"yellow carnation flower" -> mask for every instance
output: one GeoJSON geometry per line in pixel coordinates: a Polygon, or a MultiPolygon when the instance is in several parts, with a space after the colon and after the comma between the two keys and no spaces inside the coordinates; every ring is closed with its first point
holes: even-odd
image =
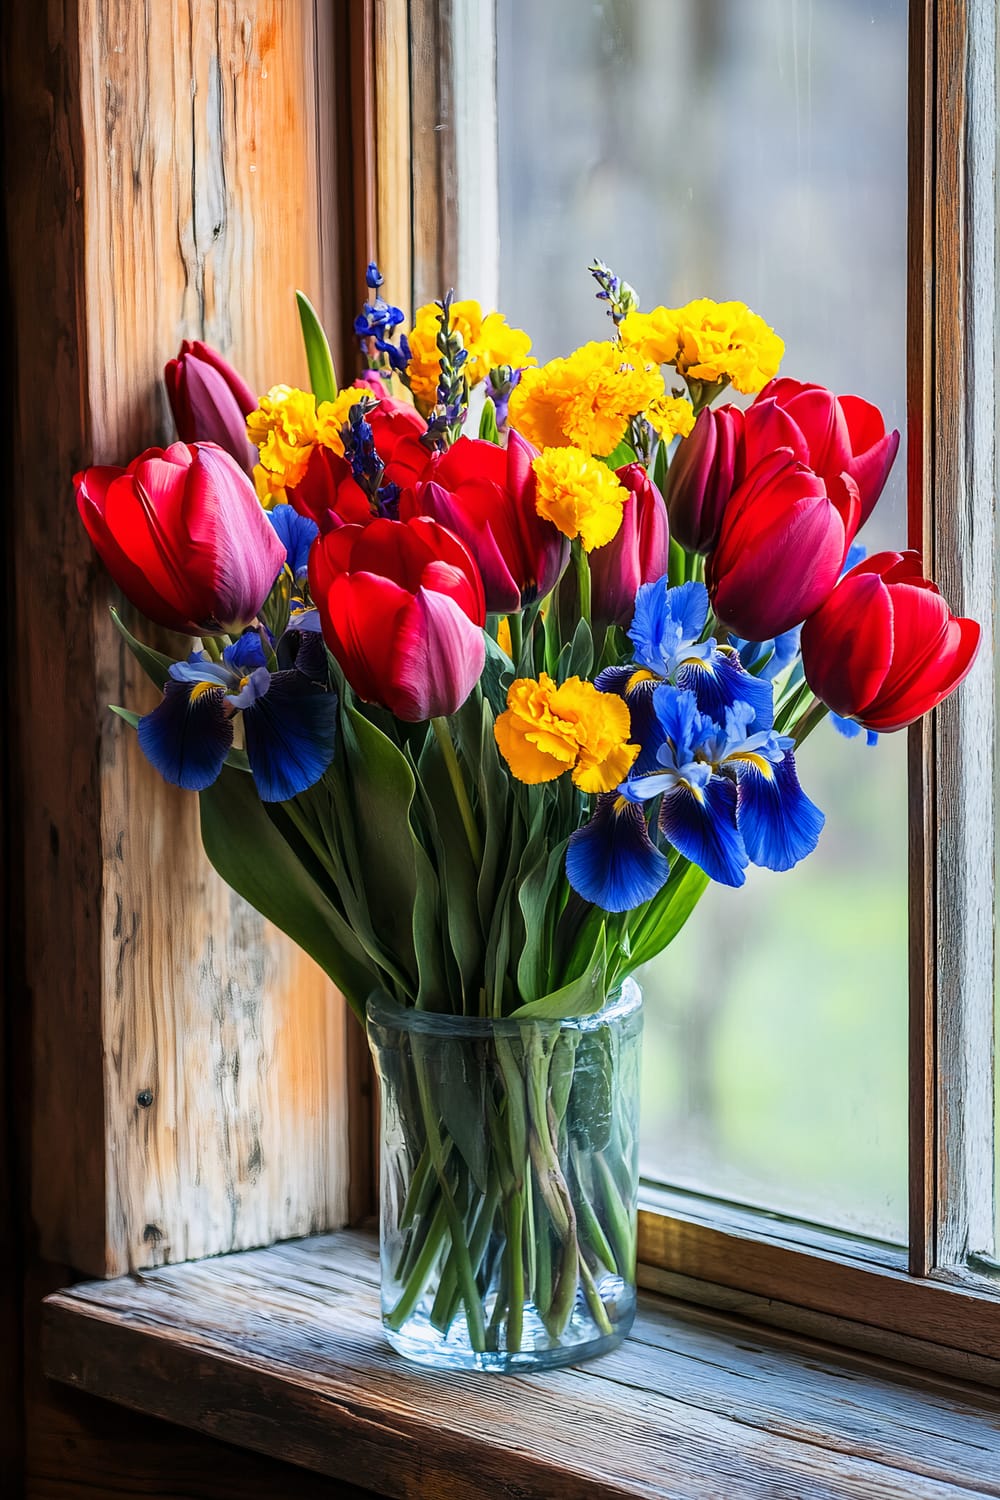
{"type": "Polygon", "coordinates": [[[264,505],[269,506],[284,499],[286,489],[295,487],[302,481],[314,448],[318,445],[325,446],[342,455],[345,449],[339,431],[348,420],[350,409],[364,397],[365,392],[352,388],[343,389],[332,402],[317,403],[312,393],[284,385],[276,385],[261,400],[259,408],[247,416],[248,439],[259,448],[259,461],[254,470],[254,480],[258,495],[264,505]]]}
{"type": "Polygon", "coordinates": [[[754,394],[776,375],[784,352],[784,343],[765,321],[740,301],[718,302],[703,297],[677,309],[656,308],[650,313],[632,312],[626,316],[619,330],[624,343],[635,350],[636,357],[674,365],[685,379],[712,384],[731,381],[736,389],[746,394],[754,394]]]}
{"type": "Polygon", "coordinates": [[[666,393],[663,378],[657,367],[614,341],[586,343],[567,357],[556,359],[534,370],[526,370],[509,398],[509,423],[537,447],[575,446],[594,456],[608,456],[625,437],[630,419],[666,393]]]}
{"type": "Polygon", "coordinates": [[[580,449],[572,447],[545,448],[532,462],[537,482],[536,507],[538,514],[553,523],[563,534],[572,539],[578,536],[587,551],[605,545],[613,539],[619,529],[628,492],[609,468],[580,449]]]}
{"type": "MultiPolygon", "coordinates": [[[[511,327],[501,313],[493,311],[484,316],[479,301],[469,299],[451,304],[451,327],[460,334],[468,355],[465,370],[471,389],[485,379],[491,369],[504,364],[518,369],[535,362],[530,353],[531,341],[529,335],[522,330],[511,327]]],[[[410,389],[419,407],[426,413],[436,404],[440,367],[440,354],[437,347],[441,313],[436,303],[430,303],[418,308],[408,340],[411,355],[407,370],[410,389]]]]}
{"type": "Polygon", "coordinates": [[[529,784],[551,781],[571,768],[573,782],[584,792],[610,792],[624,780],[641,747],[628,742],[630,715],[627,705],[619,695],[599,692],[592,683],[573,676],[559,686],[544,672],[538,680],[523,678],[513,682],[508,692],[507,709],[496,719],[495,740],[515,777],[529,784]]]}
{"type": "Polygon", "coordinates": [[[678,436],[686,436],[692,429],[695,419],[694,409],[690,401],[685,397],[665,396],[650,403],[645,412],[646,418],[659,437],[667,442],[678,436]]]}

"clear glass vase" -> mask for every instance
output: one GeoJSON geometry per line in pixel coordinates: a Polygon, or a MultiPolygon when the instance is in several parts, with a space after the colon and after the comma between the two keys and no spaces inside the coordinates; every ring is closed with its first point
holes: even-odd
{"type": "Polygon", "coordinates": [[[444,1368],[514,1372],[574,1363],[611,1350],[626,1336],[634,1317],[638,1154],[638,1104],[642,1010],[640,988],[631,979],[600,1013],[572,1020],[489,1020],[416,1011],[377,995],[368,1004],[368,1033],[381,1084],[381,1284],[383,1325],[390,1344],[413,1361],[444,1368]]]}

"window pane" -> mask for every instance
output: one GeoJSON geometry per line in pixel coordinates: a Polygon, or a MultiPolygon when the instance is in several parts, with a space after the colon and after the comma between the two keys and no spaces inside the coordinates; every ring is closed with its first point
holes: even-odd
{"type": "MultiPolygon", "coordinates": [[[[890,424],[902,427],[905,383],[906,0],[819,0],[749,5],[743,0],[497,0],[500,193],[500,305],[511,321],[532,331],[540,358],[549,358],[607,330],[584,267],[597,254],[637,287],[644,305],[678,305],[697,295],[743,298],[768,319],[787,342],[784,372],[877,401],[890,424]]],[[[710,889],[679,941],[646,972],[647,1030],[643,1145],[646,1171],[657,1179],[887,1238],[906,1236],[906,840],[904,736],[884,738],[876,749],[840,739],[824,724],[799,756],[802,781],[829,818],[819,852],[791,875],[755,874],[743,892],[710,889]]],[[[903,454],[865,539],[870,550],[903,544],[905,530],[903,454]]]]}

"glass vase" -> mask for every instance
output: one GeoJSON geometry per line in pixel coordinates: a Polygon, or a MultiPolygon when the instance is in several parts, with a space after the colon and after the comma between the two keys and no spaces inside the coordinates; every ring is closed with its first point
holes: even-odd
{"type": "Polygon", "coordinates": [[[496,1020],[448,1015],[402,1007],[383,995],[368,1001],[368,1034],[381,1085],[381,1295],[384,1330],[392,1346],[412,1360],[441,1368],[515,1372],[579,1362],[611,1350],[626,1336],[634,1317],[638,1163],[638,1118],[642,1001],[638,986],[630,979],[602,1011],[589,1017],[564,1020],[496,1020]]]}

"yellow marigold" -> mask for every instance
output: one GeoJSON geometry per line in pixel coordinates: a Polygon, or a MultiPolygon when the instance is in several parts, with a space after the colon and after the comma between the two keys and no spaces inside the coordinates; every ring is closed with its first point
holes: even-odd
{"type": "Polygon", "coordinates": [[[659,437],[668,442],[677,436],[686,436],[692,429],[695,419],[693,407],[690,401],[685,397],[665,396],[651,403],[646,409],[645,416],[659,437]]]}
{"type": "Polygon", "coordinates": [[[610,792],[624,780],[641,747],[628,742],[631,721],[628,707],[619,695],[599,692],[591,683],[574,676],[559,686],[544,672],[538,680],[523,678],[513,682],[508,692],[507,707],[495,723],[495,739],[513,774],[528,785],[551,781],[571,768],[573,781],[583,792],[610,792]]]}
{"type": "Polygon", "coordinates": [[[623,342],[636,350],[637,357],[675,365],[679,373],[690,380],[712,383],[730,380],[737,390],[752,395],[776,375],[785,349],[782,340],[764,320],[740,301],[718,302],[701,297],[678,309],[656,308],[651,313],[630,312],[622,322],[620,332],[623,342]]]}
{"type": "Polygon", "coordinates": [[[301,482],[315,445],[323,445],[340,454],[345,452],[339,429],[347,422],[350,409],[366,394],[359,389],[345,388],[330,402],[317,403],[313,393],[277,384],[261,400],[259,408],[247,416],[247,437],[259,448],[259,463],[255,466],[254,479],[258,495],[267,506],[283,499],[286,488],[293,488],[301,482]]]}
{"type": "Polygon", "coordinates": [[[664,380],[657,366],[612,341],[586,343],[566,358],[559,358],[533,370],[526,370],[510,398],[509,417],[512,426],[538,447],[575,446],[595,456],[609,456],[626,435],[629,420],[665,394],[664,380]]]}
{"type": "MultiPolygon", "coordinates": [[[[491,311],[484,318],[479,301],[468,299],[452,303],[450,326],[460,334],[468,356],[465,369],[471,388],[481,382],[492,368],[506,364],[518,369],[535,362],[530,353],[531,341],[527,332],[510,326],[501,312],[491,311]]],[[[418,309],[408,339],[411,357],[407,369],[407,376],[414,399],[426,413],[435,403],[440,370],[440,356],[436,342],[440,331],[440,309],[434,302],[418,309]]]]}
{"type": "Polygon", "coordinates": [[[576,447],[545,448],[532,462],[537,481],[536,508],[539,515],[550,521],[570,539],[578,537],[587,551],[605,545],[613,539],[620,527],[623,507],[629,493],[605,464],[576,447]]]}

